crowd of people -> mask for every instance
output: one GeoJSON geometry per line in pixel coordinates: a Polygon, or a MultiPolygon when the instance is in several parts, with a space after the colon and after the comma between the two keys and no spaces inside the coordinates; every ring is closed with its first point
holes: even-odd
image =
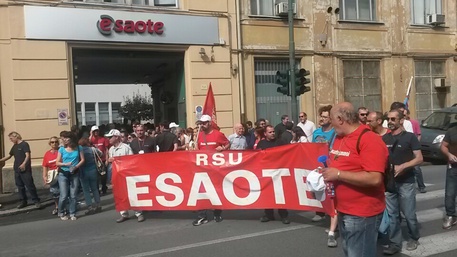
{"type": "MultiPolygon", "coordinates": [[[[400,225],[403,219],[408,225],[408,240],[406,250],[416,250],[420,236],[416,212],[416,181],[419,193],[426,193],[420,165],[423,161],[419,142],[421,134],[418,122],[409,117],[409,111],[403,103],[393,102],[389,112],[371,111],[364,107],[355,108],[351,103],[323,106],[318,109],[318,125],[309,120],[305,112],[300,112],[297,123],[293,123],[287,115],[282,115],[280,123],[274,126],[261,117],[254,123],[250,122],[234,124],[234,134],[226,136],[219,131],[209,115],[202,115],[197,122],[197,126],[185,129],[173,122],[163,122],[156,128],[144,124],[134,123],[131,128],[112,125],[79,129],[74,126],[71,131],[62,131],[59,137],[53,135],[48,142],[50,148],[43,156],[43,181],[48,184],[48,173],[52,170],[58,170],[57,183],[50,185],[50,191],[55,203],[53,214],[64,220],[77,220],[77,194],[82,191],[87,206],[86,215],[95,214],[101,211],[100,196],[106,194],[111,186],[111,165],[116,156],[171,151],[202,150],[217,151],[259,149],[265,149],[293,143],[327,143],[329,147],[329,165],[319,171],[328,186],[333,185],[335,191],[333,201],[336,212],[330,219],[327,240],[328,247],[337,247],[335,236],[338,227],[342,242],[342,247],[346,256],[376,256],[379,224],[386,209],[390,218],[388,233],[382,240],[385,244],[384,254],[392,255],[402,250],[402,233],[400,225]],[[388,162],[393,165],[393,186],[386,187],[384,178],[390,170],[386,169],[388,162]]],[[[31,173],[30,148],[18,132],[10,132],[9,137],[13,146],[8,156],[0,159],[1,164],[14,156],[15,181],[19,191],[20,203],[16,208],[24,208],[27,204],[27,189],[36,207],[41,207],[31,173]]],[[[446,133],[441,148],[449,159],[445,198],[446,212],[443,228],[448,229],[457,223],[455,211],[457,156],[457,141],[455,128],[446,133]]],[[[196,219],[192,223],[195,227],[208,222],[208,210],[200,210],[196,219]]],[[[264,222],[275,220],[274,210],[266,209],[259,221],[264,222]]],[[[289,224],[288,211],[282,208],[278,213],[282,223],[289,224]]],[[[223,222],[222,211],[217,209],[212,211],[215,222],[223,222]]],[[[119,223],[130,219],[129,211],[120,211],[119,223]]],[[[318,222],[326,218],[326,214],[317,212],[311,221],[318,222]]],[[[138,222],[145,221],[142,211],[134,211],[138,222]]]]}

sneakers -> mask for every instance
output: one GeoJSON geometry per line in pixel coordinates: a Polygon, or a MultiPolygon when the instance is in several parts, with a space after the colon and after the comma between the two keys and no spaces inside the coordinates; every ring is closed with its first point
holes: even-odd
{"type": "Polygon", "coordinates": [[[452,226],[457,224],[457,217],[451,216],[446,216],[444,219],[443,225],[443,229],[450,229],[452,226]]]}
{"type": "Polygon", "coordinates": [[[121,216],[120,218],[116,220],[117,223],[121,223],[129,219],[129,217],[127,217],[121,216]]]}
{"type": "Polygon", "coordinates": [[[56,209],[53,209],[52,214],[53,215],[57,215],[58,213],[58,208],[54,208],[56,209]]]}
{"type": "Polygon", "coordinates": [[[281,218],[281,222],[284,224],[290,224],[290,220],[287,218],[281,218]]]}
{"type": "Polygon", "coordinates": [[[72,216],[69,218],[73,221],[76,221],[77,219],[77,217],[76,216],[72,216]]]}
{"type": "Polygon", "coordinates": [[[397,247],[392,245],[390,245],[385,249],[383,250],[383,254],[386,255],[393,255],[401,251],[402,250],[397,247]]]}
{"type": "Polygon", "coordinates": [[[218,223],[223,221],[223,218],[220,216],[215,216],[214,218],[215,222],[219,222],[218,223]]]}
{"type": "Polygon", "coordinates": [[[312,218],[312,222],[318,222],[323,220],[324,218],[325,220],[325,216],[316,215],[312,218]]]}
{"type": "Polygon", "coordinates": [[[27,202],[21,202],[17,207],[17,209],[19,209],[23,208],[27,206],[27,202]]]}
{"type": "Polygon", "coordinates": [[[408,241],[406,245],[406,249],[407,251],[411,251],[416,250],[419,243],[419,242],[415,240],[412,240],[408,241]]]}
{"type": "Polygon", "coordinates": [[[329,235],[328,237],[327,246],[330,247],[337,247],[337,242],[334,235],[329,235]]]}
{"type": "Polygon", "coordinates": [[[264,216],[260,218],[261,223],[262,222],[266,222],[273,221],[276,219],[273,217],[271,217],[271,218],[267,216],[264,216]]]}
{"type": "Polygon", "coordinates": [[[419,188],[419,192],[421,193],[425,193],[428,191],[424,188],[419,188]]]}
{"type": "Polygon", "coordinates": [[[200,225],[208,223],[208,221],[206,217],[204,218],[198,218],[192,222],[192,225],[195,226],[200,226],[200,225]]]}
{"type": "Polygon", "coordinates": [[[60,218],[62,221],[66,221],[70,218],[69,217],[65,215],[66,216],[60,216],[60,218]]]}
{"type": "Polygon", "coordinates": [[[137,218],[138,223],[139,222],[141,222],[145,221],[145,219],[143,215],[139,215],[137,218]]]}

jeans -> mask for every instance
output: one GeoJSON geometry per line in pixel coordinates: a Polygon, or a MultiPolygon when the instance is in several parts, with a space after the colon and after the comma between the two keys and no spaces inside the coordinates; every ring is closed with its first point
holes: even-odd
{"type": "Polygon", "coordinates": [[[425,189],[426,185],[425,187],[422,171],[420,165],[418,165],[414,167],[414,171],[417,183],[419,189],[425,189]]]}
{"type": "Polygon", "coordinates": [[[384,213],[381,212],[380,214],[369,217],[362,217],[341,213],[338,214],[338,224],[342,241],[342,245],[345,256],[354,257],[375,257],[377,253],[377,247],[378,229],[384,213]]]}
{"type": "Polygon", "coordinates": [[[79,174],[71,174],[68,172],[59,172],[58,180],[60,191],[59,201],[58,206],[59,211],[58,214],[60,216],[64,216],[64,210],[66,209],[67,201],[69,201],[69,210],[70,216],[76,216],[76,201],[77,193],[79,185],[79,174]]]}
{"type": "Polygon", "coordinates": [[[408,229],[408,233],[410,238],[417,241],[420,238],[418,226],[418,222],[416,214],[416,191],[414,183],[400,183],[396,182],[397,193],[392,193],[386,192],[386,203],[390,218],[389,235],[390,244],[400,249],[402,248],[402,236],[400,216],[400,211],[404,214],[408,229]]]}
{"type": "Polygon", "coordinates": [[[456,167],[448,168],[446,172],[445,193],[445,205],[446,215],[455,217],[456,215],[456,205],[455,201],[457,194],[457,165],[456,167]]]}
{"type": "Polygon", "coordinates": [[[14,171],[15,177],[15,183],[18,189],[19,194],[20,198],[20,201],[27,203],[28,198],[27,197],[26,190],[30,193],[33,202],[36,203],[40,202],[34,182],[32,175],[32,171],[27,170],[23,172],[19,171],[14,171]]]}
{"type": "Polygon", "coordinates": [[[86,204],[89,208],[92,204],[92,200],[91,191],[96,205],[98,206],[100,202],[100,197],[98,189],[98,172],[96,169],[90,170],[86,168],[84,170],[84,175],[81,179],[82,187],[86,204]]]}

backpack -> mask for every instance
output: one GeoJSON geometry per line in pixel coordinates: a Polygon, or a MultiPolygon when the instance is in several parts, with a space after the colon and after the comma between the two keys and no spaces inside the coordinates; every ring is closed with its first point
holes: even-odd
{"type": "MultiPolygon", "coordinates": [[[[389,150],[389,154],[384,172],[384,184],[385,190],[386,192],[395,193],[396,191],[394,176],[395,168],[393,162],[392,164],[391,156],[397,145],[398,141],[395,139],[393,143],[391,148],[389,150]]],[[[364,129],[359,136],[357,141],[356,148],[358,154],[360,154],[360,142],[362,135],[371,130],[367,129],[364,129]]]]}

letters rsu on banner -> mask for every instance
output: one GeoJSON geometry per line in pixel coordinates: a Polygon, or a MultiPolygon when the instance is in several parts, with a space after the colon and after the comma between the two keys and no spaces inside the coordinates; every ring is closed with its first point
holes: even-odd
{"type": "Polygon", "coordinates": [[[333,214],[333,205],[328,198],[324,203],[316,200],[306,184],[306,177],[308,173],[321,165],[317,160],[318,156],[328,154],[328,144],[306,143],[271,148],[263,151],[228,151],[220,152],[198,151],[158,153],[120,157],[115,159],[113,169],[114,196],[117,210],[133,209],[142,210],[194,210],[215,208],[220,209],[250,209],[279,208],[301,210],[325,211],[333,214]]]}

